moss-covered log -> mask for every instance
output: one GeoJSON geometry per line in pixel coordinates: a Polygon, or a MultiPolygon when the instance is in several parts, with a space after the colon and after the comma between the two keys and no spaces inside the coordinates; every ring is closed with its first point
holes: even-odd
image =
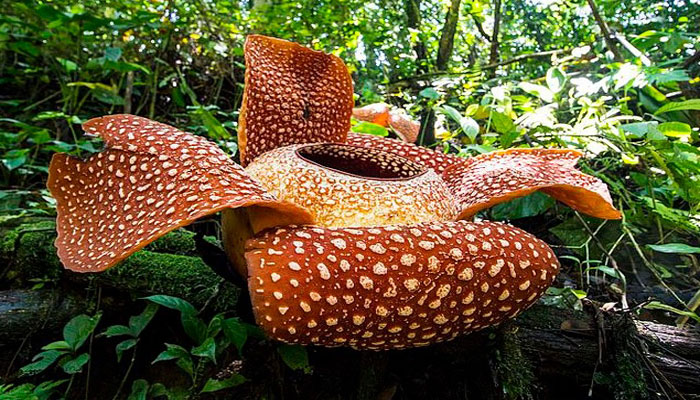
{"type": "Polygon", "coordinates": [[[197,256],[194,234],[183,229],[171,233],[149,245],[146,249],[136,253],[119,265],[101,274],[81,274],[68,271],[63,268],[57,256],[53,242],[55,238],[55,227],[53,221],[40,221],[4,229],[0,243],[0,261],[7,266],[0,277],[10,288],[23,288],[31,285],[38,280],[57,283],[71,282],[83,285],[97,285],[127,292],[133,296],[140,296],[152,294],[164,294],[181,297],[200,307],[206,305],[215,311],[231,310],[237,302],[239,290],[236,286],[220,277],[197,256]]]}

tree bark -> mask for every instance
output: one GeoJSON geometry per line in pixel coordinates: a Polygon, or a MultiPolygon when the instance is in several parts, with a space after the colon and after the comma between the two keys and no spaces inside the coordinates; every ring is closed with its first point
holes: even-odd
{"type": "Polygon", "coordinates": [[[452,0],[446,16],[445,22],[441,34],[437,58],[436,65],[438,71],[443,71],[447,69],[447,65],[451,57],[454,43],[454,38],[459,18],[459,15],[461,0],[452,0]]]}

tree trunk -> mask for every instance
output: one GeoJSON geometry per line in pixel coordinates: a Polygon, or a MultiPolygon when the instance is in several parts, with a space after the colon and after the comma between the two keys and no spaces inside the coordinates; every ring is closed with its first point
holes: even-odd
{"type": "Polygon", "coordinates": [[[443,71],[447,69],[447,65],[451,57],[457,25],[458,23],[461,0],[452,0],[446,16],[445,22],[441,34],[437,58],[436,65],[438,71],[443,71]]]}
{"type": "Polygon", "coordinates": [[[499,33],[500,29],[501,9],[501,0],[494,0],[493,4],[494,24],[493,28],[493,32],[491,36],[491,43],[489,59],[489,64],[497,64],[499,59],[499,33]]]}
{"type": "MultiPolygon", "coordinates": [[[[407,19],[407,27],[419,31],[421,23],[420,8],[420,0],[404,0],[405,8],[407,19]]],[[[416,54],[417,71],[420,73],[425,73],[429,71],[427,52],[425,45],[420,39],[415,43],[413,48],[416,54]]]]}

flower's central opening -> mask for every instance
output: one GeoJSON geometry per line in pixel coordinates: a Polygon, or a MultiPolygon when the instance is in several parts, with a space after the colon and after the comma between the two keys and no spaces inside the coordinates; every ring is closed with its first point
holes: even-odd
{"type": "Polygon", "coordinates": [[[350,145],[325,143],[321,144],[312,144],[301,147],[296,150],[298,156],[308,162],[349,175],[368,179],[391,180],[404,180],[414,178],[426,172],[426,170],[418,164],[397,155],[373,149],[358,147],[350,145]]]}

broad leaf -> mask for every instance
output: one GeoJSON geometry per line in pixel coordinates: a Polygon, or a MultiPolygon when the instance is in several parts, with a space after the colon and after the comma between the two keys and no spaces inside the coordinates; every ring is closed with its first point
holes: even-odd
{"type": "Polygon", "coordinates": [[[698,322],[700,322],[700,317],[694,312],[681,310],[671,306],[662,303],[657,301],[653,301],[643,307],[649,309],[661,310],[671,312],[678,315],[683,316],[689,317],[698,322]]]}
{"type": "Polygon", "coordinates": [[[112,337],[116,336],[127,335],[131,336],[132,334],[131,330],[129,327],[122,325],[111,325],[101,334],[107,337],[112,337]]]}
{"type": "Polygon", "coordinates": [[[65,352],[56,350],[48,350],[38,354],[32,359],[32,363],[25,366],[20,369],[21,373],[25,375],[33,375],[39,373],[43,371],[55,363],[58,358],[65,354],[65,352]]]}
{"type": "Polygon", "coordinates": [[[232,342],[237,349],[240,355],[248,336],[248,330],[245,324],[241,323],[238,319],[234,318],[229,318],[222,321],[222,326],[224,334],[228,340],[232,342]]]}
{"type": "Polygon", "coordinates": [[[200,393],[206,393],[213,392],[237,386],[245,382],[247,380],[241,375],[237,374],[223,380],[210,379],[205,383],[204,387],[200,393]]]}
{"type": "Polygon", "coordinates": [[[302,370],[306,373],[310,373],[311,369],[308,358],[308,354],[305,347],[298,345],[281,344],[277,347],[277,351],[286,365],[293,370],[302,370]]]}
{"type": "Polygon", "coordinates": [[[115,350],[117,355],[117,359],[119,363],[120,362],[123,355],[123,352],[134,347],[138,342],[138,339],[132,338],[133,339],[128,339],[123,341],[116,345],[115,350]]]}
{"type": "Polygon", "coordinates": [[[658,126],[658,130],[666,136],[671,137],[679,137],[690,136],[691,132],[691,127],[687,123],[675,122],[667,122],[663,123],[658,126]]]}
{"type": "Polygon", "coordinates": [[[215,356],[216,350],[216,344],[213,337],[208,337],[200,346],[195,347],[191,350],[191,354],[196,356],[201,357],[208,359],[213,363],[216,364],[216,360],[215,356]]]}
{"type": "Polygon", "coordinates": [[[85,364],[89,361],[90,357],[89,353],[83,353],[78,356],[65,362],[61,365],[64,371],[69,374],[75,374],[80,372],[85,364]]]}
{"type": "Polygon", "coordinates": [[[388,136],[388,130],[384,127],[380,125],[369,122],[362,121],[358,123],[351,127],[352,132],[371,134],[376,136],[380,136],[384,137],[388,136]]]}
{"type": "Polygon", "coordinates": [[[158,305],[154,304],[148,304],[142,313],[138,315],[131,317],[129,321],[129,327],[131,332],[133,336],[137,337],[149,323],[155,315],[158,309],[158,305]]]}
{"type": "Polygon", "coordinates": [[[669,244],[653,245],[647,245],[647,247],[655,251],[663,253],[680,254],[700,254],[700,247],[696,247],[685,244],[679,243],[667,243],[669,244]]]}
{"type": "Polygon", "coordinates": [[[700,110],[700,99],[691,99],[693,100],[688,100],[680,102],[674,102],[668,103],[659,108],[654,114],[657,115],[664,113],[673,111],[692,110],[700,110]]]}
{"type": "Polygon", "coordinates": [[[94,330],[100,318],[99,314],[93,317],[83,314],[75,317],[66,324],[63,331],[64,338],[73,351],[75,351],[81,347],[94,330]]]}

